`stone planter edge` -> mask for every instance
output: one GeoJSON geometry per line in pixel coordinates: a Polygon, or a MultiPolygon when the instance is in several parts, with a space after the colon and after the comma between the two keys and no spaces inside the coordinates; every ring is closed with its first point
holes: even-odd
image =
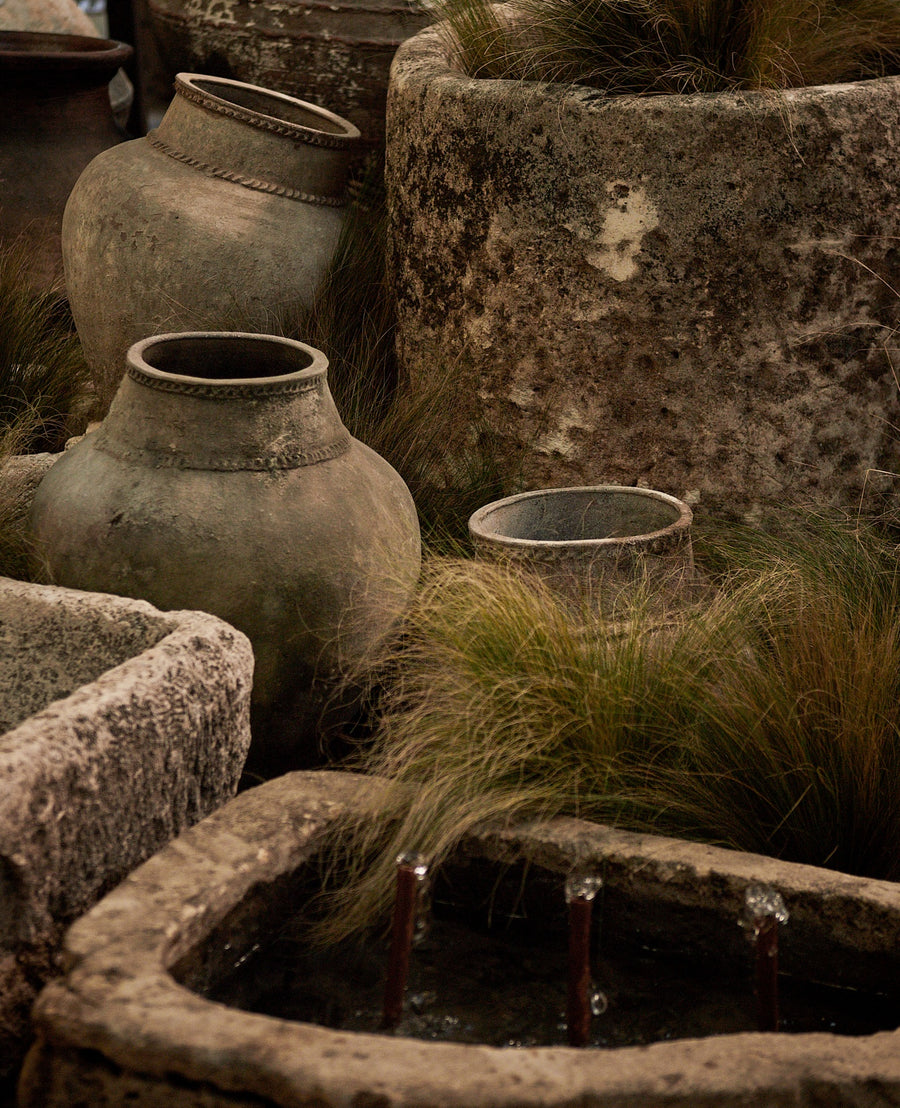
{"type": "MultiPolygon", "coordinates": [[[[359,789],[373,786],[345,773],[293,773],[242,795],[198,825],[141,867],[70,931],[65,945],[69,976],[47,987],[35,1009],[39,1043],[24,1071],[22,1108],[39,1104],[42,1066],[59,1064],[52,1054],[92,1052],[92,1064],[149,1074],[164,1086],[167,1076],[223,1093],[208,1103],[339,1106],[383,1105],[439,1108],[588,1105],[592,1106],[797,1105],[815,1088],[817,1105],[854,1103],[861,1084],[873,1093],[857,1103],[888,1105],[900,1090],[900,1031],[849,1040],[827,1034],[780,1036],[749,1034],[585,1053],[561,1047],[506,1050],[349,1034],[229,1009],[205,1000],[175,983],[166,970],[256,882],[291,870],[309,854],[329,819],[359,799],[359,789]]],[[[537,830],[536,860],[616,855],[634,869],[664,867],[688,890],[700,875],[724,870],[729,880],[768,880],[787,894],[823,871],[654,836],[635,835],[571,820],[537,830]]],[[[862,897],[874,911],[900,912],[900,887],[834,874],[835,908],[848,896],[862,897]]],[[[498,853],[514,856],[521,847],[504,832],[495,843],[498,853]]]]}

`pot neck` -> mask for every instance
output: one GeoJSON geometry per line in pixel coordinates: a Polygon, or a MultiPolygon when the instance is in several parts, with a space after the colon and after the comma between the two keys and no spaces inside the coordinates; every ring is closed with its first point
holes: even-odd
{"type": "Polygon", "coordinates": [[[345,202],[347,170],[360,133],[353,125],[330,112],[285,95],[240,82],[194,74],[178,74],[175,85],[176,94],[158,128],[147,135],[147,140],[155,149],[199,171],[249,188],[304,202],[338,206],[345,202]]]}
{"type": "Polygon", "coordinates": [[[93,447],[122,461],[161,468],[266,472],[294,469],[327,461],[348,452],[352,439],[333,404],[325,369],[259,381],[200,381],[171,374],[149,374],[131,364],[106,417],[93,439],[93,447]]]}

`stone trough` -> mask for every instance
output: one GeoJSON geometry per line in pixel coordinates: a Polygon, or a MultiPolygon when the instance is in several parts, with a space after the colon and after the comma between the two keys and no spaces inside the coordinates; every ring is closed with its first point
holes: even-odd
{"type": "MultiPolygon", "coordinates": [[[[301,903],[299,878],[331,821],[373,786],[347,774],[292,773],[239,796],[142,866],[71,929],[66,940],[67,975],[46,988],[36,1007],[37,1042],[26,1063],[20,1088],[20,1108],[60,1108],[73,1105],[210,1106],[352,1108],[524,1108],[528,1106],[655,1108],[720,1106],[889,1105],[900,1099],[900,1031],[849,1038],[832,1034],[730,1034],[614,1049],[577,1051],[567,1047],[507,1049],[337,1031],[232,1008],[201,996],[199,984],[241,960],[301,903]]],[[[780,890],[792,915],[782,942],[782,966],[790,972],[871,988],[895,983],[900,962],[900,886],[655,836],[624,833],[574,819],[473,836],[462,844],[460,857],[529,864],[529,881],[542,874],[558,881],[575,866],[594,865],[604,875],[605,917],[649,943],[671,942],[701,961],[747,946],[734,922],[747,884],[765,882],[780,890]]]]}
{"type": "Polygon", "coordinates": [[[219,619],[197,612],[161,612],[144,602],[0,578],[0,809],[0,1098],[23,1054],[29,1035],[28,1009],[40,987],[57,969],[61,931],[148,856],[234,795],[249,745],[249,705],[253,660],[247,639],[219,619]]]}

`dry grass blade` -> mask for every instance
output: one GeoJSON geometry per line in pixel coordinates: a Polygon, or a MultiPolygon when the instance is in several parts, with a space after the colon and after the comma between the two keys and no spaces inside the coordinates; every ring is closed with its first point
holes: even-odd
{"type": "Polygon", "coordinates": [[[654,828],[803,862],[891,879],[900,876],[900,796],[892,786],[900,771],[900,577],[895,549],[873,530],[808,519],[775,537],[746,531],[703,545],[719,587],[717,598],[698,611],[669,617],[664,634],[655,633],[639,603],[625,635],[571,610],[536,582],[475,562],[434,562],[396,655],[379,735],[361,768],[390,778],[387,797],[344,829],[334,868],[347,880],[333,895],[324,934],[330,939],[368,923],[386,903],[395,854],[411,848],[442,857],[475,823],[562,812],[638,828],[654,828]]]}
{"type": "Polygon", "coordinates": [[[498,14],[487,0],[439,0],[435,10],[446,23],[451,59],[469,76],[522,78],[581,83],[613,93],[644,94],[710,92],[740,89],[778,89],[858,80],[900,72],[900,7],[895,0],[515,0],[516,18],[498,14]]]}

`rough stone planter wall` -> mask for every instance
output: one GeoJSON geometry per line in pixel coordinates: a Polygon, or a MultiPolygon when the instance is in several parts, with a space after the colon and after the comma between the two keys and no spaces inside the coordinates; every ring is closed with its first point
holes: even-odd
{"type": "Polygon", "coordinates": [[[403,44],[395,57],[388,100],[388,182],[402,367],[416,383],[432,373],[462,375],[476,410],[526,449],[526,487],[638,483],[710,508],[743,514],[785,498],[856,507],[868,468],[900,469],[898,388],[883,348],[898,317],[900,202],[900,78],[768,93],[611,98],[589,88],[469,79],[448,68],[438,31],[429,28],[403,44]]]}
{"type": "Polygon", "coordinates": [[[58,946],[62,929],[156,850],[234,795],[249,745],[249,703],[253,660],[247,638],[216,618],[197,612],[160,612],[145,602],[0,579],[0,873],[0,1102],[5,1082],[25,1051],[30,1004],[43,982],[58,969],[58,946]]]}
{"type": "MultiPolygon", "coordinates": [[[[19,1108],[55,1108],[84,1103],[99,1108],[135,1101],[145,1108],[304,1106],[352,1108],[517,1108],[579,1105],[583,1108],[671,1108],[895,1105],[900,1092],[900,1031],[849,1039],[827,1034],[740,1034],[611,1050],[555,1048],[504,1049],[346,1033],[250,1013],[208,1001],[174,981],[170,968],[198,962],[202,974],[218,959],[230,966],[297,901],[288,879],[309,858],[329,821],[372,784],[342,773],[294,773],[246,792],[151,859],[70,930],[66,940],[67,976],[46,989],[35,1008],[39,1039],[24,1068],[19,1108]],[[203,944],[214,931],[222,940],[212,949],[203,944]]],[[[572,819],[472,837],[462,851],[511,863],[525,859],[561,877],[577,862],[603,868],[608,911],[652,940],[664,934],[697,950],[743,942],[734,920],[748,883],[770,882],[782,892],[793,916],[782,940],[783,963],[807,972],[811,966],[861,984],[896,980],[900,950],[900,886],[654,836],[629,834],[572,819]]]]}

